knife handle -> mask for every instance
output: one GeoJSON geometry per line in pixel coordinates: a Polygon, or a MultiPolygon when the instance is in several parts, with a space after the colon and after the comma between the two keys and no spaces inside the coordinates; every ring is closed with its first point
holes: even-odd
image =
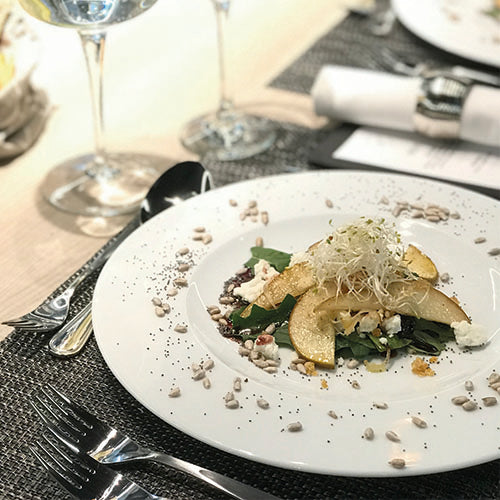
{"type": "Polygon", "coordinates": [[[52,355],[59,357],[70,357],[78,354],[85,345],[89,337],[93,330],[92,324],[91,307],[91,303],[89,303],[54,335],[49,342],[49,350],[52,355]]]}

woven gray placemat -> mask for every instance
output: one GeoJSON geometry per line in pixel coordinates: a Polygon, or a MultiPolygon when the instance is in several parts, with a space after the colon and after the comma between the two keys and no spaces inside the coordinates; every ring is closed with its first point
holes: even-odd
{"type": "MultiPolygon", "coordinates": [[[[206,445],[184,434],[157,418],[144,408],[119,384],[105,364],[93,338],[79,357],[68,360],[56,359],[49,354],[47,347],[48,335],[16,331],[0,344],[0,499],[44,500],[68,498],[29,454],[28,445],[39,436],[40,424],[29,402],[31,395],[47,383],[51,383],[98,416],[147,446],[176,455],[180,458],[240,480],[286,499],[409,499],[413,498],[454,499],[499,499],[499,461],[493,462],[463,470],[427,476],[392,479],[352,478],[311,474],[284,470],[239,458],[206,445]]],[[[310,169],[307,160],[310,151],[329,131],[313,131],[288,124],[278,124],[279,138],[271,150],[248,160],[224,163],[207,160],[206,165],[212,172],[217,185],[273,174],[310,169]]],[[[210,488],[183,474],[158,465],[144,464],[124,467],[125,474],[153,492],[175,499],[214,499],[225,498],[210,488]]],[[[90,300],[98,273],[94,273],[79,290],[72,303],[71,316],[90,300]]],[[[290,69],[310,81],[315,70],[293,65],[290,69]]],[[[323,50],[320,39],[318,47],[309,49],[313,52],[323,50]]],[[[65,288],[64,283],[54,294],[65,288]]]]}
{"type": "MultiPolygon", "coordinates": [[[[351,14],[345,18],[342,22],[319,39],[284,71],[273,80],[270,86],[296,92],[309,93],[315,78],[322,66],[330,64],[352,66],[384,71],[390,71],[382,54],[383,50],[390,49],[392,55],[397,55],[400,60],[416,62],[424,62],[433,67],[443,67],[460,64],[469,67],[497,73],[498,69],[492,68],[466,60],[435,47],[418,38],[405,28],[400,22],[396,20],[389,34],[382,37],[374,36],[370,30],[370,26],[373,21],[368,17],[351,14]]],[[[377,0],[377,11],[388,8],[389,0],[377,0]]]]}

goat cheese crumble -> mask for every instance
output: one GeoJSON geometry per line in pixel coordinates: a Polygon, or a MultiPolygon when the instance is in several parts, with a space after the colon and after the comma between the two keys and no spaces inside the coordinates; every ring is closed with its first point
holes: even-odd
{"type": "Polygon", "coordinates": [[[254,265],[254,272],[255,274],[253,279],[240,285],[233,290],[234,295],[239,296],[250,303],[256,300],[263,291],[266,284],[272,277],[280,273],[265,260],[261,259],[254,265]]]}
{"type": "Polygon", "coordinates": [[[480,325],[468,322],[464,320],[465,321],[455,322],[451,323],[451,327],[453,328],[455,336],[456,341],[458,345],[463,347],[470,346],[478,346],[484,344],[487,339],[485,328],[480,325]]]}

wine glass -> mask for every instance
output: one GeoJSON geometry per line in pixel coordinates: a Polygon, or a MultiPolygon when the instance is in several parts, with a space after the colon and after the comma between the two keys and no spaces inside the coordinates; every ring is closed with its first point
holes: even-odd
{"type": "Polygon", "coordinates": [[[185,148],[203,157],[211,157],[222,161],[243,159],[253,156],[266,150],[274,143],[277,135],[275,126],[265,118],[244,113],[236,109],[228,92],[227,84],[225,58],[225,29],[229,14],[231,0],[211,0],[215,9],[216,18],[219,72],[220,99],[218,109],[214,112],[196,118],[187,124],[181,133],[181,141],[185,148]]]}
{"type": "Polygon", "coordinates": [[[108,26],[125,21],[138,15],[150,8],[157,0],[19,0],[22,7],[31,15],[40,20],[54,25],[76,29],[80,37],[86,60],[90,84],[94,130],[95,149],[93,153],[68,160],[49,171],[44,181],[42,188],[45,198],[58,208],[68,212],[85,216],[100,217],[109,217],[129,213],[135,211],[149,188],[161,172],[162,168],[157,157],[128,153],[107,153],[104,142],[103,97],[102,84],[103,57],[106,38],[106,30],[108,26]]]}

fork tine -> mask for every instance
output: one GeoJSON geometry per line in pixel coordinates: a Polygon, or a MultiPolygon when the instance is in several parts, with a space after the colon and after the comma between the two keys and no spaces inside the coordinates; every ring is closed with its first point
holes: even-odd
{"type": "Polygon", "coordinates": [[[93,415],[80,406],[75,403],[66,396],[60,392],[50,384],[47,384],[46,388],[43,389],[43,392],[64,412],[63,404],[68,408],[79,418],[81,422],[88,427],[92,428],[94,426],[101,424],[99,420],[93,415]],[[56,396],[59,399],[59,405],[56,400],[56,396]],[[47,393],[52,392],[52,397],[47,393]],[[61,405],[61,401],[64,403],[61,405]]]}
{"type": "Polygon", "coordinates": [[[57,481],[69,492],[76,497],[80,492],[80,484],[77,480],[74,474],[69,471],[67,467],[63,466],[60,461],[54,458],[43,445],[40,441],[36,441],[35,446],[28,447],[39,462],[52,477],[57,481]]]}

